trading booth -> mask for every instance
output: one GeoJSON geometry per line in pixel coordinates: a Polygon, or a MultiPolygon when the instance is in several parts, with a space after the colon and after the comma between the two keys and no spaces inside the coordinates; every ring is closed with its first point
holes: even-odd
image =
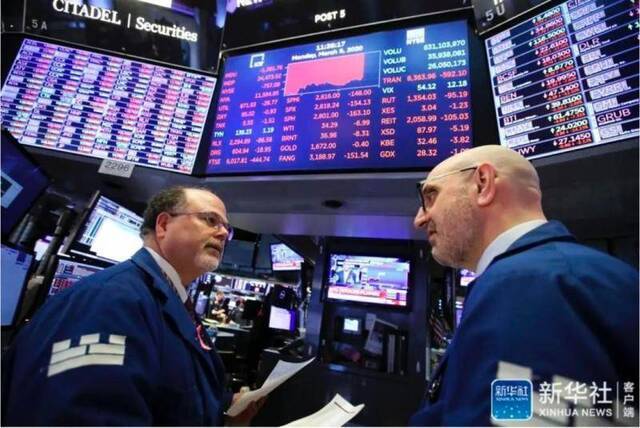
{"type": "Polygon", "coordinates": [[[425,234],[412,226],[419,203],[414,184],[446,158],[479,145],[501,144],[530,159],[541,177],[545,213],[567,225],[580,242],[617,257],[638,268],[639,10],[638,0],[439,0],[435,1],[235,0],[201,2],[189,0],[23,0],[2,4],[2,346],[8,347],[13,336],[41,307],[81,279],[128,259],[143,245],[139,234],[145,202],[157,191],[174,184],[209,187],[224,200],[236,235],[227,245],[218,271],[207,273],[189,285],[188,292],[225,365],[230,389],[258,388],[278,361],[301,362],[313,357],[315,361],[270,394],[268,402],[254,420],[254,425],[279,426],[316,412],[338,393],[351,404],[366,404],[349,423],[356,425],[403,426],[422,401],[426,386],[461,320],[467,288],[475,273],[440,267],[432,258],[425,234]]]}

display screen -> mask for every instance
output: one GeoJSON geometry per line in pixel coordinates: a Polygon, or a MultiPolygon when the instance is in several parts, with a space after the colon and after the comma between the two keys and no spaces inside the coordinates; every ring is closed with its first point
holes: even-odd
{"type": "Polygon", "coordinates": [[[282,308],[275,306],[271,306],[270,311],[269,324],[269,328],[280,330],[293,331],[295,328],[295,316],[293,311],[282,308]]]}
{"type": "Polygon", "coordinates": [[[270,246],[272,265],[272,270],[279,271],[300,270],[305,259],[284,244],[278,243],[280,244],[271,244],[270,246]]]}
{"type": "Polygon", "coordinates": [[[475,273],[469,270],[465,269],[461,269],[459,274],[460,276],[459,284],[464,287],[468,286],[470,283],[476,279],[476,277],[475,273]]]}
{"type": "Polygon", "coordinates": [[[102,267],[80,263],[70,260],[62,259],[58,259],[58,263],[49,289],[48,296],[53,296],[72,286],[81,279],[91,275],[103,269],[102,267]]]}
{"type": "Polygon", "coordinates": [[[595,145],[639,137],[639,97],[638,4],[637,0],[591,0],[565,2],[486,40],[491,79],[501,144],[514,149],[525,156],[533,158],[595,145]]]}
{"type": "Polygon", "coordinates": [[[406,307],[408,302],[409,280],[410,263],[406,260],[392,257],[383,257],[361,256],[338,254],[331,254],[328,276],[328,298],[340,300],[393,306],[406,307]]]}
{"type": "Polygon", "coordinates": [[[21,299],[33,259],[33,255],[11,247],[2,244],[1,251],[1,319],[2,327],[8,326],[12,325],[19,310],[21,299]]]}
{"type": "Polygon", "coordinates": [[[343,331],[344,333],[353,334],[360,334],[362,331],[362,320],[358,318],[344,318],[343,327],[343,331]]]}
{"type": "Polygon", "coordinates": [[[99,158],[129,161],[140,165],[190,174],[192,170],[215,86],[215,78],[194,73],[31,39],[24,39],[2,89],[2,123],[22,144],[99,158]]]}
{"type": "Polygon", "coordinates": [[[253,267],[253,262],[254,254],[256,247],[255,241],[231,240],[225,244],[223,255],[221,262],[222,265],[227,265],[247,267],[253,267]]]}
{"type": "Polygon", "coordinates": [[[377,169],[425,169],[472,145],[468,38],[465,20],[375,33],[227,58],[212,131],[207,170],[207,174],[299,171],[377,169]]]}
{"type": "MultiPolygon", "coordinates": [[[[7,236],[32,206],[35,201],[39,196],[49,185],[49,179],[42,170],[18,144],[16,140],[7,132],[3,130],[1,138],[1,218],[1,226],[2,236],[7,236]]],[[[3,102],[2,111],[5,107],[3,102]]]]}
{"type": "Polygon", "coordinates": [[[67,253],[96,258],[110,262],[120,262],[126,260],[142,247],[143,242],[139,234],[142,220],[140,216],[103,196],[99,196],[93,207],[71,243],[67,253]]]}

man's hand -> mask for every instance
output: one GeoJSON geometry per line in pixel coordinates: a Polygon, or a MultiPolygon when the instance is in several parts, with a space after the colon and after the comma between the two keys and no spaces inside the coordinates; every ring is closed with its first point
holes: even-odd
{"type": "MultiPolygon", "coordinates": [[[[226,418],[226,426],[249,426],[253,418],[262,407],[267,398],[266,396],[258,400],[250,402],[246,408],[240,413],[234,417],[228,416],[226,418]]],[[[232,400],[232,406],[244,393],[244,392],[234,393],[232,400]]]]}

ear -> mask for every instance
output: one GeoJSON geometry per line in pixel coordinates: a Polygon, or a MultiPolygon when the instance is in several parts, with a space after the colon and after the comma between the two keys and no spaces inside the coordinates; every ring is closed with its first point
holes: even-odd
{"type": "Polygon", "coordinates": [[[496,184],[497,170],[490,164],[484,163],[479,165],[474,176],[475,183],[477,191],[477,202],[479,206],[484,207],[489,205],[494,201],[496,193],[496,184]]]}
{"type": "Polygon", "coordinates": [[[171,217],[168,213],[163,212],[158,215],[156,219],[155,230],[156,237],[161,240],[165,236],[167,232],[167,228],[169,221],[171,217]]]}

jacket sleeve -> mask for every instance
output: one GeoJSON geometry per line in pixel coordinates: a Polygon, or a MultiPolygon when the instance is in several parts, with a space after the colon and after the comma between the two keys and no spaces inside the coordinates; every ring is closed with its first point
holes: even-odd
{"type": "Polygon", "coordinates": [[[149,425],[153,423],[151,405],[155,388],[153,380],[159,371],[156,354],[158,335],[154,332],[152,307],[145,305],[139,295],[131,292],[131,284],[111,287],[96,287],[84,283],[80,292],[62,294],[51,299],[17,337],[7,357],[10,367],[3,367],[11,373],[7,385],[3,385],[5,406],[5,422],[10,425],[149,425]]]}

